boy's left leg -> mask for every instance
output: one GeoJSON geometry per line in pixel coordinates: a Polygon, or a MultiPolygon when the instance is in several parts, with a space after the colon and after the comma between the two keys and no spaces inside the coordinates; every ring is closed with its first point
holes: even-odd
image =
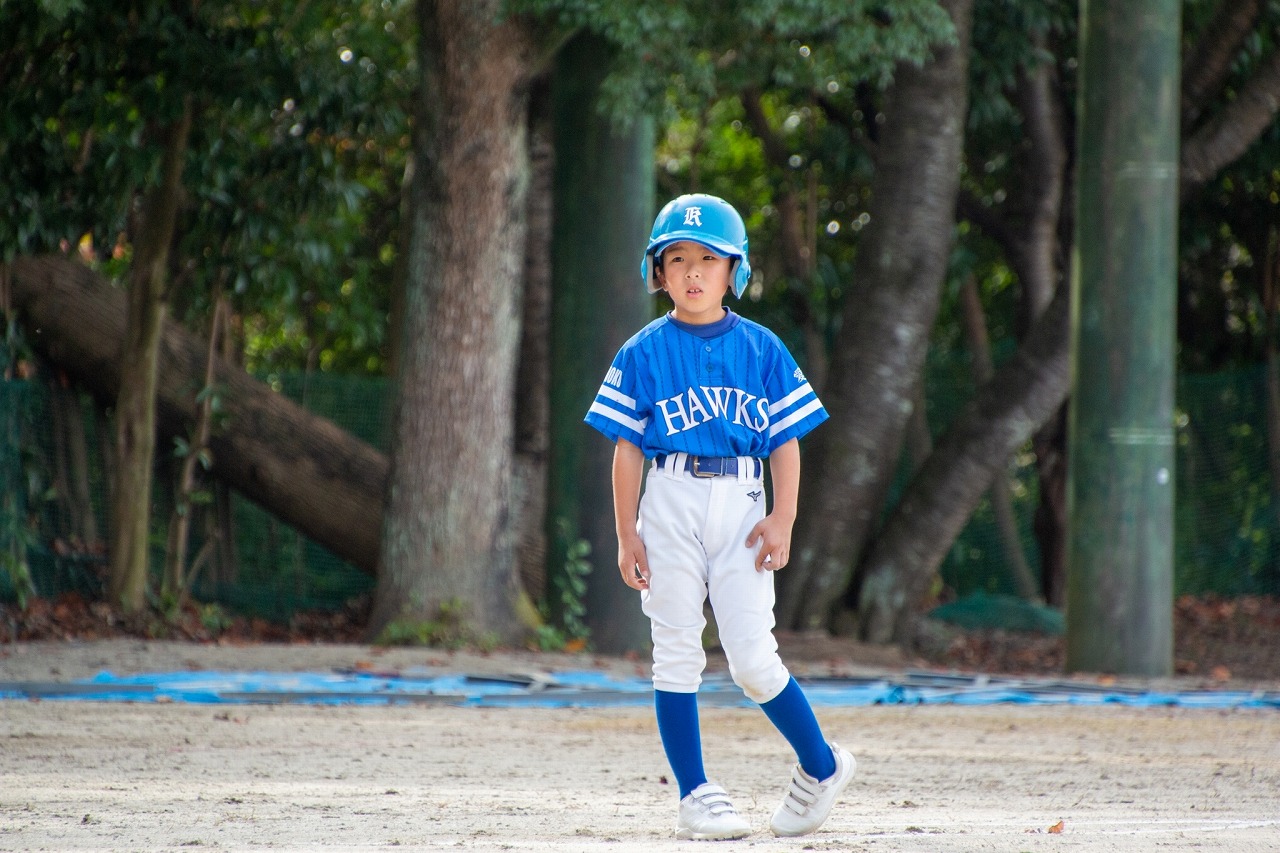
{"type": "Polygon", "coordinates": [[[794,766],[790,783],[770,822],[770,829],[776,836],[800,836],[816,831],[826,820],[835,804],[852,779],[856,768],[856,761],[848,751],[826,740],[805,694],[794,678],[790,678],[786,686],[776,697],[761,704],[762,710],[797,753],[798,763],[794,766]]]}
{"type": "Polygon", "coordinates": [[[805,771],[801,764],[795,765],[787,791],[772,817],[770,824],[771,831],[777,836],[799,836],[814,832],[824,823],[834,805],[852,779],[856,770],[856,761],[849,752],[833,742],[830,745],[836,769],[825,779],[816,778],[805,771]]]}
{"type": "Polygon", "coordinates": [[[819,828],[854,775],[856,763],[849,752],[827,741],[804,693],[779,658],[775,637],[773,572],[755,570],[755,553],[745,545],[748,533],[764,512],[748,494],[750,505],[735,500],[730,483],[725,483],[722,497],[728,510],[735,502],[740,509],[739,523],[727,525],[729,536],[714,550],[708,540],[708,586],[719,634],[735,681],[751,699],[760,704],[766,715],[793,748],[798,758],[788,789],[770,824],[775,835],[804,835],[819,828]]]}
{"type": "Polygon", "coordinates": [[[813,778],[821,780],[829,778],[836,770],[835,753],[826,740],[805,694],[794,678],[790,678],[786,686],[778,696],[760,705],[765,714],[796,752],[799,765],[813,778]]]}

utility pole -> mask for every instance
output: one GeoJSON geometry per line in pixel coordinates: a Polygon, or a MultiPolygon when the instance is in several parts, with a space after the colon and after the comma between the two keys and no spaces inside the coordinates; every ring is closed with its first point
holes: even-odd
{"type": "Polygon", "coordinates": [[[1072,272],[1072,393],[1069,411],[1067,670],[1158,676],[1172,672],[1174,444],[1174,409],[1180,46],[1180,0],[1082,0],[1080,16],[1080,68],[1076,223],[1072,272]]]}

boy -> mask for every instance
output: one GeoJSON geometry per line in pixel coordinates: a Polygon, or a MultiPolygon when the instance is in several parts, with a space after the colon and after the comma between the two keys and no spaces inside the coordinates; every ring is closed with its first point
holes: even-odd
{"type": "Polygon", "coordinates": [[[710,599],[733,680],[762,709],[795,750],[798,761],[789,786],[769,825],[775,836],[803,835],[817,830],[854,774],[856,764],[850,753],[825,739],[803,691],[780,660],[774,635],[772,572],[787,565],[799,480],[798,439],[829,417],[789,353],[774,333],[735,314],[722,304],[729,289],[739,298],[751,276],[745,227],[736,209],[718,197],[698,194],[676,197],[658,213],[640,269],[650,292],[667,291],[675,310],[645,327],[618,351],[585,421],[615,442],[613,490],[622,579],[641,594],[643,610],[651,621],[656,716],[661,740],[681,792],[676,838],[705,840],[742,838],[751,832],[723,788],[706,780],[703,766],[696,695],[706,660],[702,645],[704,601],[710,599]],[[765,514],[762,459],[768,457],[772,479],[772,510],[765,514]],[[647,458],[655,460],[647,473],[643,502],[639,491],[647,458]]]}

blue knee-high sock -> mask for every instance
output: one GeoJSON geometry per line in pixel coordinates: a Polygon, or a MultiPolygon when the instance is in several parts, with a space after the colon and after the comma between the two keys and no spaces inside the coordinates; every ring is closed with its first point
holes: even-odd
{"type": "Polygon", "coordinates": [[[658,728],[665,753],[676,779],[682,799],[699,786],[706,782],[701,746],[699,718],[696,693],[683,693],[655,690],[655,705],[658,728]]]}
{"type": "Polygon", "coordinates": [[[762,710],[795,750],[801,767],[812,777],[821,781],[835,774],[836,767],[834,755],[823,734],[805,694],[795,679],[791,678],[785,688],[776,697],[760,705],[762,710]]]}

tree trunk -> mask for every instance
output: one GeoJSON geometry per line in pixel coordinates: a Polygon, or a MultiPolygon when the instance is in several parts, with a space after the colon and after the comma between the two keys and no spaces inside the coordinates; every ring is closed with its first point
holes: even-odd
{"type": "Polygon", "coordinates": [[[1066,425],[1067,421],[1067,407],[1066,401],[1033,437],[1039,493],[1039,500],[1032,520],[1041,558],[1040,582],[1046,604],[1060,608],[1066,605],[1068,511],[1066,499],[1067,471],[1066,425]]]}
{"type": "Polygon", "coordinates": [[[58,533],[66,538],[68,547],[77,552],[97,552],[102,545],[90,490],[88,440],[85,429],[85,418],[79,391],[67,382],[65,372],[55,368],[48,382],[50,393],[50,411],[54,427],[56,479],[59,504],[65,514],[67,523],[58,533]]]}
{"type": "Polygon", "coordinates": [[[517,509],[518,570],[524,590],[533,600],[541,600],[546,594],[548,543],[545,527],[550,446],[550,357],[552,282],[551,244],[553,236],[554,178],[555,155],[549,85],[542,79],[534,89],[530,113],[530,144],[531,178],[528,199],[528,233],[524,269],[524,297],[522,301],[521,339],[516,388],[515,456],[516,460],[515,502],[517,509]]]}
{"type": "MultiPolygon", "coordinates": [[[[1014,100],[1023,119],[1028,144],[1019,149],[1017,178],[1011,201],[1005,247],[1020,284],[1019,339],[1034,325],[1065,278],[1065,260],[1059,235],[1071,220],[1069,203],[1069,144],[1055,65],[1049,62],[1019,69],[1014,100]]],[[[1048,418],[1032,438],[1040,494],[1033,525],[1041,558],[1041,579],[1038,585],[1048,602],[1061,606],[1065,592],[1067,522],[1065,400],[1059,414],[1048,418]]],[[[1048,51],[1046,34],[1038,31],[1031,36],[1037,48],[1048,51]]]]}
{"type": "Polygon", "coordinates": [[[181,118],[166,129],[166,143],[161,170],[161,184],[146,195],[135,245],[137,250],[129,281],[124,341],[121,350],[120,386],[115,408],[117,482],[111,510],[115,519],[110,546],[109,598],[127,613],[137,613],[145,609],[151,512],[151,494],[156,437],[156,392],[158,384],[158,358],[168,299],[168,258],[182,192],[181,179],[192,118],[192,106],[188,97],[181,118]]]}
{"type": "MultiPolygon", "coordinates": [[[[989,496],[1000,536],[1011,580],[1017,595],[1027,601],[1039,598],[1039,585],[1033,578],[1024,553],[1013,504],[1013,496],[1008,477],[999,469],[993,478],[989,496]]],[[[965,332],[971,355],[975,385],[980,388],[990,380],[995,372],[986,320],[976,282],[970,275],[962,286],[961,296],[965,332]]]]}
{"type": "MultiPolygon", "coordinates": [[[[325,419],[312,414],[219,357],[216,374],[227,425],[210,435],[213,464],[211,473],[336,554],[371,574],[376,571],[387,468],[386,457],[325,419]]],[[[124,331],[124,294],[82,264],[63,258],[19,258],[12,263],[12,303],[23,320],[29,343],[78,381],[105,406],[117,397],[120,384],[120,349],[124,331]]],[[[171,322],[165,324],[158,361],[157,412],[159,433],[166,438],[182,434],[198,416],[194,390],[202,386],[207,344],[171,322]]]]}
{"type": "Polygon", "coordinates": [[[867,641],[880,643],[906,639],[919,601],[955,539],[966,524],[980,498],[1011,454],[1061,405],[1068,391],[1068,323],[1069,294],[1065,286],[1043,314],[1015,356],[994,375],[936,444],[934,452],[909,485],[868,555],[859,612],[862,635],[867,641]]]}
{"type": "Polygon", "coordinates": [[[1269,55],[1263,57],[1257,69],[1229,102],[1182,143],[1180,158],[1180,197],[1184,200],[1214,178],[1221,170],[1244,154],[1274,121],[1280,109],[1280,48],[1273,48],[1269,55]]]}
{"type": "Polygon", "coordinates": [[[803,336],[805,375],[821,395],[828,375],[824,331],[817,323],[810,296],[814,288],[814,274],[817,261],[816,240],[816,172],[811,168],[806,168],[803,205],[801,194],[801,181],[790,162],[791,154],[781,133],[772,127],[763,103],[763,92],[755,85],[742,90],[739,98],[751,130],[760,141],[765,160],[778,177],[772,182],[776,189],[772,200],[778,223],[778,242],[789,310],[803,336]]]}
{"type": "Polygon", "coordinates": [[[467,637],[512,640],[523,630],[516,616],[520,592],[514,557],[514,391],[520,331],[519,309],[526,234],[526,196],[529,173],[527,118],[532,43],[519,20],[504,20],[500,1],[418,0],[420,74],[416,113],[410,242],[388,492],[383,534],[383,559],[368,631],[375,637],[395,621],[410,626],[436,625],[467,637]]]}
{"type": "MultiPolygon", "coordinates": [[[[1266,392],[1267,396],[1266,415],[1268,447],[1268,464],[1271,477],[1271,501],[1278,529],[1280,526],[1280,227],[1273,225],[1267,230],[1264,266],[1262,272],[1262,288],[1266,335],[1265,349],[1266,359],[1266,392]]],[[[1277,572],[1277,567],[1272,565],[1273,574],[1277,572]]]]}
{"type": "MultiPolygon", "coordinates": [[[[1006,212],[1002,215],[962,195],[961,212],[1000,244],[1019,283],[1017,338],[1023,340],[1064,280],[1065,256],[1062,234],[1069,244],[1069,141],[1055,64],[1048,61],[1018,70],[1012,99],[1022,118],[1026,141],[1015,149],[1017,170],[1006,212]]],[[[1032,438],[1039,492],[1033,527],[1040,554],[1041,578],[1038,586],[1047,602],[1061,606],[1065,584],[1066,505],[1065,404],[1060,412],[1048,419],[1032,438]]],[[[1038,50],[1049,51],[1045,32],[1034,32],[1030,36],[1038,50]]]]}
{"type": "MultiPolygon", "coordinates": [[[[613,654],[649,648],[649,629],[636,594],[621,581],[616,566],[617,542],[611,490],[612,445],[581,423],[618,348],[653,316],[653,302],[639,276],[639,262],[654,215],[653,162],[654,133],[652,120],[637,116],[629,132],[619,133],[612,121],[598,111],[600,86],[612,62],[607,43],[595,36],[579,35],[558,56],[554,85],[557,160],[567,167],[556,170],[552,360],[552,436],[548,528],[552,541],[550,573],[562,583],[570,548],[580,539],[589,543],[591,568],[584,597],[585,621],[594,648],[613,654]]],[[[552,606],[563,605],[554,595],[552,606]]]]}
{"type": "Polygon", "coordinates": [[[779,575],[778,623],[791,628],[813,628],[827,623],[833,603],[842,594],[871,536],[896,469],[912,404],[912,392],[922,369],[938,307],[951,241],[967,100],[967,66],[972,0],[950,0],[945,4],[955,24],[959,42],[936,48],[933,58],[920,67],[904,64],[898,68],[886,111],[873,190],[870,225],[863,231],[852,282],[824,396],[832,421],[816,431],[807,448],[801,509],[791,567],[779,575]]]}
{"type": "Polygon", "coordinates": [[[194,497],[202,478],[200,470],[209,459],[208,443],[212,427],[213,397],[218,341],[220,337],[224,304],[219,287],[215,294],[208,352],[202,386],[196,396],[198,400],[194,438],[188,443],[186,453],[181,462],[180,475],[175,491],[174,507],[169,523],[169,538],[166,553],[162,594],[172,599],[180,609],[185,604],[194,578],[188,575],[187,554],[193,519],[197,506],[194,497]]]}
{"type": "Polygon", "coordinates": [[[1185,60],[1181,83],[1181,113],[1180,120],[1184,138],[1199,121],[1206,107],[1219,92],[1239,54],[1242,42],[1252,31],[1259,15],[1261,0],[1220,0],[1218,8],[1212,20],[1204,27],[1201,35],[1185,60]]]}

